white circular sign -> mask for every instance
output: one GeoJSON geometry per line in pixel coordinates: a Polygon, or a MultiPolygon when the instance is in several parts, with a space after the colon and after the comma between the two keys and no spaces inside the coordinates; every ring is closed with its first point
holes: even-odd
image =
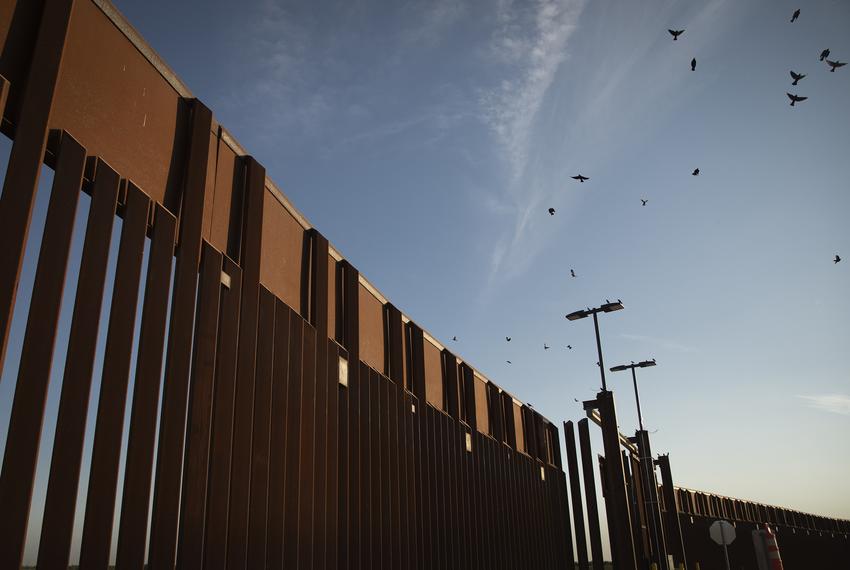
{"type": "Polygon", "coordinates": [[[712,524],[709,530],[711,539],[719,545],[728,545],[732,543],[736,536],[735,527],[727,521],[723,520],[718,520],[712,524]]]}

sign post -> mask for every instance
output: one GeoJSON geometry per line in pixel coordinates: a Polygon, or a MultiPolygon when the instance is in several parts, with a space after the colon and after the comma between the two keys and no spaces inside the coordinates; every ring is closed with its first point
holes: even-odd
{"type": "Polygon", "coordinates": [[[712,524],[709,530],[711,539],[718,544],[723,546],[727,570],[731,570],[728,554],[727,546],[733,542],[736,536],[735,530],[734,526],[727,521],[723,520],[718,520],[712,524]]]}

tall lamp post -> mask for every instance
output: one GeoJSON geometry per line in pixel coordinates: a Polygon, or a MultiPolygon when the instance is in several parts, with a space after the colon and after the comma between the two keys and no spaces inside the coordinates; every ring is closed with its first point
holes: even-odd
{"type": "Polygon", "coordinates": [[[601,312],[606,313],[622,310],[624,307],[621,301],[611,302],[606,299],[606,303],[596,308],[590,308],[573,312],[567,315],[566,318],[571,321],[580,320],[592,315],[595,329],[595,334],[597,346],[602,386],[602,391],[607,391],[602,352],[597,314],[601,312]]]}
{"type": "Polygon", "coordinates": [[[599,362],[598,363],[601,377],[602,389],[594,400],[584,402],[584,410],[597,409],[599,413],[605,453],[605,470],[606,487],[605,502],[609,515],[608,519],[609,535],[617,538],[611,543],[615,567],[621,570],[636,570],[637,566],[629,503],[623,467],[613,394],[607,389],[597,314],[614,312],[624,308],[620,300],[613,302],[606,300],[606,303],[596,308],[589,308],[568,314],[566,318],[571,321],[583,319],[589,316],[593,316],[599,362]]]}
{"type": "Polygon", "coordinates": [[[611,368],[610,372],[617,372],[631,370],[636,401],[639,424],[639,429],[636,436],[640,457],[640,463],[643,473],[641,477],[644,487],[644,511],[650,514],[650,526],[654,557],[654,561],[660,568],[667,569],[666,543],[662,526],[660,508],[658,498],[657,481],[655,476],[654,465],[648,434],[644,428],[642,421],[642,415],[635,369],[656,366],[656,360],[652,359],[626,365],[619,365],[611,368]]]}
{"type": "Polygon", "coordinates": [[[637,410],[639,422],[639,427],[640,431],[644,431],[638,388],[636,377],[635,369],[656,366],[656,362],[654,359],[648,360],[637,363],[632,362],[630,365],[621,365],[615,366],[610,369],[611,372],[615,372],[624,371],[628,369],[631,369],[636,400],[637,410]]]}

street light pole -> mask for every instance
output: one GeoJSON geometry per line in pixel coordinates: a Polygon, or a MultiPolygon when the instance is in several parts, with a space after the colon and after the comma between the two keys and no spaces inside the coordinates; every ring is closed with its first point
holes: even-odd
{"type": "Polygon", "coordinates": [[[634,389],[636,400],[638,417],[639,421],[639,428],[642,432],[644,429],[642,421],[642,417],[638,389],[636,377],[635,366],[632,366],[631,369],[633,380],[634,389]]]}
{"type": "Polygon", "coordinates": [[[607,391],[607,389],[603,359],[600,336],[597,312],[593,312],[593,318],[598,355],[598,364],[600,372],[603,391],[607,391]]]}
{"type": "Polygon", "coordinates": [[[607,392],[607,387],[605,375],[605,369],[603,359],[599,329],[598,318],[598,313],[603,312],[607,313],[622,310],[624,307],[620,300],[613,302],[606,300],[606,303],[596,308],[588,308],[584,310],[575,311],[567,315],[566,318],[571,321],[582,319],[592,315],[593,319],[597,347],[602,388],[602,392],[607,392]]]}
{"type": "Polygon", "coordinates": [[[649,435],[644,428],[642,421],[642,415],[635,369],[656,366],[656,361],[652,359],[637,363],[633,361],[628,365],[619,365],[611,368],[612,373],[630,369],[632,374],[639,423],[640,427],[635,439],[638,445],[639,457],[642,472],[641,479],[644,486],[644,495],[645,512],[649,514],[650,520],[650,531],[655,562],[663,569],[667,569],[666,552],[666,543],[663,529],[661,525],[661,515],[658,501],[657,484],[649,439],[649,435]]]}

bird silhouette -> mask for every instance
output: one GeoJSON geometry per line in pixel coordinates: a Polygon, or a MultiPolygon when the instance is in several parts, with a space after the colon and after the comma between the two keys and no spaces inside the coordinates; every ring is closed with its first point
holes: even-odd
{"type": "Polygon", "coordinates": [[[555,209],[551,207],[549,208],[548,209],[548,213],[553,216],[555,215],[555,209]]]}
{"type": "Polygon", "coordinates": [[[505,336],[507,342],[510,342],[511,341],[511,337],[506,336],[506,338],[505,336]]]}
{"type": "Polygon", "coordinates": [[[572,350],[573,347],[570,345],[566,345],[566,346],[568,350],[572,350]]]}
{"type": "Polygon", "coordinates": [[[570,177],[582,183],[587,180],[589,180],[589,177],[586,177],[580,174],[570,177]]]}
{"type": "Polygon", "coordinates": [[[697,168],[692,172],[692,176],[698,176],[700,174],[700,170],[701,169],[697,168]]]}
{"type": "Polygon", "coordinates": [[[797,85],[799,80],[800,80],[807,76],[804,74],[800,74],[796,73],[792,70],[790,74],[793,79],[792,85],[797,85]]]}
{"type": "Polygon", "coordinates": [[[646,206],[648,199],[640,199],[642,206],[646,206]]]}
{"type": "Polygon", "coordinates": [[[457,337],[455,336],[453,336],[452,339],[452,341],[457,341],[457,337]]]}
{"type": "Polygon", "coordinates": [[[544,350],[548,350],[550,348],[545,342],[544,345],[544,350]]]}
{"type": "Polygon", "coordinates": [[[791,101],[790,106],[794,106],[796,102],[800,102],[805,100],[809,98],[805,96],[798,96],[790,93],[786,93],[787,97],[788,96],[791,101]]]}
{"type": "Polygon", "coordinates": [[[830,72],[835,72],[836,69],[845,65],[846,65],[846,62],[834,61],[828,60],[827,58],[826,63],[831,67],[830,72]]]}
{"type": "Polygon", "coordinates": [[[575,278],[576,276],[575,271],[574,273],[574,269],[570,269],[570,273],[572,278],[575,278]]]}
{"type": "Polygon", "coordinates": [[[824,61],[830,54],[830,49],[826,48],[828,49],[823,50],[820,55],[820,61],[824,61]]]}
{"type": "Polygon", "coordinates": [[[673,40],[675,41],[677,40],[679,35],[683,34],[685,30],[676,30],[668,29],[668,32],[673,36],[673,40]]]}
{"type": "Polygon", "coordinates": [[[694,57],[691,61],[691,70],[694,71],[695,71],[696,67],[696,60],[694,57]]]}
{"type": "Polygon", "coordinates": [[[834,260],[833,260],[835,265],[836,264],[840,262],[841,260],[840,256],[836,254],[834,260]]]}
{"type": "Polygon", "coordinates": [[[793,13],[790,22],[793,23],[799,18],[800,14],[800,9],[796,9],[793,13]]]}
{"type": "Polygon", "coordinates": [[[506,360],[506,363],[510,365],[511,364],[513,363],[509,360],[506,360]]]}
{"type": "Polygon", "coordinates": [[[574,401],[578,403],[580,401],[576,398],[574,398],[574,401]]]}

